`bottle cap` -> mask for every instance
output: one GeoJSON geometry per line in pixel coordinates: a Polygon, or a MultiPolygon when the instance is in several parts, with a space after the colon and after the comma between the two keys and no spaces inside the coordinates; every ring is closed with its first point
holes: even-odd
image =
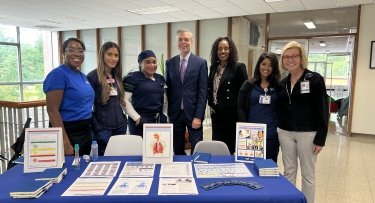
{"type": "Polygon", "coordinates": [[[90,160],[90,156],[88,155],[83,155],[83,159],[87,162],[91,161],[90,160]]]}
{"type": "Polygon", "coordinates": [[[92,141],[92,144],[97,144],[97,141],[93,140],[95,141],[92,141]]]}
{"type": "Polygon", "coordinates": [[[79,150],[79,144],[75,144],[74,147],[75,150],[79,150]]]}

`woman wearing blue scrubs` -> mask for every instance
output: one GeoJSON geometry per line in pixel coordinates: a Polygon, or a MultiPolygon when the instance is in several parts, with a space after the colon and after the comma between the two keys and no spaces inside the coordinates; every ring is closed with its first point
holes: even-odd
{"type": "Polygon", "coordinates": [[[92,128],[94,132],[94,140],[96,140],[98,144],[98,151],[100,156],[104,155],[107,144],[111,136],[118,135],[122,135],[126,134],[127,126],[127,119],[122,107],[125,106],[124,91],[122,84],[122,74],[121,55],[119,46],[113,42],[105,42],[102,46],[99,52],[99,56],[98,67],[89,73],[87,76],[90,83],[95,92],[94,109],[92,123],[92,128]]]}
{"type": "Polygon", "coordinates": [[[239,102],[238,109],[239,122],[262,123],[267,124],[266,153],[266,159],[273,159],[276,163],[280,147],[277,130],[278,118],[277,110],[279,102],[280,82],[280,76],[279,65],[276,54],[269,52],[261,54],[257,62],[254,73],[254,78],[244,82],[240,90],[238,101],[239,102]]]}
{"type": "Polygon", "coordinates": [[[129,128],[130,134],[143,136],[143,123],[167,123],[167,118],[163,112],[166,112],[166,102],[165,90],[166,86],[164,77],[156,72],[157,68],[157,61],[154,52],[150,50],[145,50],[138,55],[139,71],[129,73],[123,80],[125,92],[126,111],[129,117],[129,128]]]}

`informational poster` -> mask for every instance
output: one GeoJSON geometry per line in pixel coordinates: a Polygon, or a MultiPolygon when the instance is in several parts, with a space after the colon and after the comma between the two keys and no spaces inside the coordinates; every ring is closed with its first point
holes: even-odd
{"type": "Polygon", "coordinates": [[[155,163],[153,164],[169,163],[173,162],[173,124],[144,124],[143,127],[143,163],[155,163]]]}
{"type": "Polygon", "coordinates": [[[24,155],[24,173],[41,172],[48,168],[61,168],[65,161],[63,143],[62,132],[62,128],[27,128],[25,132],[24,155]]]}
{"type": "Polygon", "coordinates": [[[237,122],[236,129],[236,143],[235,160],[241,162],[253,162],[255,158],[261,158],[265,159],[266,155],[266,139],[267,131],[266,133],[267,128],[266,124],[250,123],[245,123],[237,122]]]}

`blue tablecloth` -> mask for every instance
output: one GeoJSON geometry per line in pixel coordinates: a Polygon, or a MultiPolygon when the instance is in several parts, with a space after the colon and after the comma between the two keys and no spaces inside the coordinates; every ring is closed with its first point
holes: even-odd
{"type": "MultiPolygon", "coordinates": [[[[282,176],[278,177],[259,177],[252,164],[246,164],[255,177],[249,178],[224,179],[227,180],[235,180],[254,181],[262,184],[265,188],[258,190],[253,190],[243,186],[222,186],[209,191],[205,190],[199,186],[215,182],[223,179],[196,179],[199,195],[191,195],[161,196],[157,195],[158,185],[159,179],[160,165],[158,164],[155,171],[152,187],[148,196],[108,196],[106,195],[117,179],[126,161],[142,161],[141,157],[137,156],[121,157],[100,157],[99,161],[121,161],[121,165],[117,175],[113,180],[106,192],[104,196],[72,197],[60,197],[65,191],[81,174],[88,164],[81,161],[81,171],[73,170],[71,166],[72,161],[72,157],[66,157],[66,162],[65,166],[69,169],[65,178],[59,183],[52,186],[47,192],[37,199],[14,199],[9,196],[9,193],[19,186],[25,181],[34,179],[35,174],[23,174],[23,165],[18,165],[0,176],[0,203],[13,202],[23,202],[58,203],[62,202],[77,203],[88,203],[104,202],[113,203],[132,202],[136,203],[145,202],[169,202],[174,203],[195,202],[199,203],[212,202],[218,203],[223,202],[227,203],[232,202],[254,202],[258,203],[262,202],[293,203],[306,203],[305,196],[282,176]]],[[[234,156],[212,156],[209,163],[225,163],[234,162],[234,156]]],[[[191,156],[175,156],[173,161],[191,161],[191,156]]]]}

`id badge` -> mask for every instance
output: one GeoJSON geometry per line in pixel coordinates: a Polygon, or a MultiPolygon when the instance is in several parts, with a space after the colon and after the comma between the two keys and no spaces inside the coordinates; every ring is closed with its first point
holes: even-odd
{"type": "Polygon", "coordinates": [[[113,87],[111,87],[110,96],[117,96],[118,94],[117,89],[113,87]]]}
{"type": "Polygon", "coordinates": [[[271,104],[271,96],[260,95],[259,102],[261,104],[271,104]]]}
{"type": "Polygon", "coordinates": [[[300,83],[301,87],[301,94],[310,93],[309,81],[303,81],[300,83]]]}

